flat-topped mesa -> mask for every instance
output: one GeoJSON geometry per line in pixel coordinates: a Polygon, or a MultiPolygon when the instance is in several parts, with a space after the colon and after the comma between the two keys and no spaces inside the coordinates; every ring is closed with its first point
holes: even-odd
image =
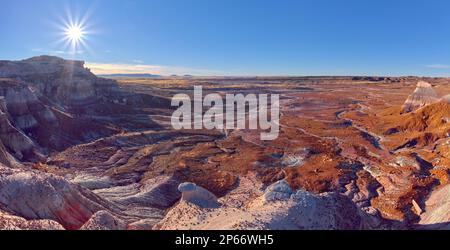
{"type": "Polygon", "coordinates": [[[412,112],[429,104],[435,103],[435,102],[439,101],[439,99],[436,93],[430,84],[424,81],[419,81],[416,88],[412,94],[408,97],[404,104],[402,109],[404,113],[412,112]]]}
{"type": "Polygon", "coordinates": [[[78,60],[68,60],[61,58],[53,56],[41,55],[43,56],[38,56],[23,60],[21,61],[29,63],[35,63],[39,64],[43,63],[52,64],[62,64],[60,65],[67,64],[73,64],[75,68],[76,67],[84,67],[84,61],[78,60]]]}
{"type": "Polygon", "coordinates": [[[52,100],[60,104],[69,106],[76,105],[84,105],[94,102],[99,99],[110,90],[117,87],[116,81],[96,77],[91,71],[84,66],[84,61],[66,60],[58,57],[48,56],[40,56],[20,61],[0,61],[0,78],[9,78],[18,79],[24,81],[40,93],[52,100]]]}
{"type": "Polygon", "coordinates": [[[74,74],[75,73],[79,73],[79,69],[83,69],[92,76],[95,76],[84,68],[84,61],[68,60],[63,59],[58,57],[50,56],[40,56],[18,61],[14,61],[0,60],[0,77],[7,78],[19,78],[25,80],[27,80],[22,78],[32,77],[31,78],[32,81],[34,77],[39,78],[40,75],[43,79],[45,75],[50,75],[63,72],[66,70],[75,70],[74,74]]]}

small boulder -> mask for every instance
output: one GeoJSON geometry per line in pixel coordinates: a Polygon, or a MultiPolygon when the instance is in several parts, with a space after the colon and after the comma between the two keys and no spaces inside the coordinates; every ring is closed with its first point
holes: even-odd
{"type": "Polygon", "coordinates": [[[203,208],[214,208],[219,206],[219,204],[216,196],[207,190],[202,187],[198,186],[194,183],[188,182],[184,182],[186,183],[182,183],[178,186],[178,190],[182,193],[182,201],[185,201],[199,206],[203,208]]]}
{"type": "Polygon", "coordinates": [[[264,201],[269,202],[280,200],[287,200],[290,198],[293,193],[292,189],[289,186],[286,180],[281,180],[277,182],[276,182],[268,187],[267,188],[264,193],[264,201]]]}

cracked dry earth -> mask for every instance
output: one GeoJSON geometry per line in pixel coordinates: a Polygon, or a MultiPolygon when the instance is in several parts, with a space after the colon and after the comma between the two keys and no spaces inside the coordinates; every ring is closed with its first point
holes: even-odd
{"type": "Polygon", "coordinates": [[[191,78],[123,79],[118,81],[96,78],[81,63],[50,57],[40,57],[16,62],[0,61],[0,70],[2,99],[0,129],[0,229],[81,229],[92,230],[115,229],[423,229],[449,229],[450,190],[448,185],[450,162],[450,105],[445,95],[450,94],[450,81],[446,79],[337,77],[295,78],[191,78]],[[170,124],[170,98],[176,93],[192,94],[194,84],[203,86],[204,93],[280,93],[281,116],[279,137],[272,141],[260,141],[260,131],[252,130],[216,131],[212,130],[172,130],[170,124]]]}

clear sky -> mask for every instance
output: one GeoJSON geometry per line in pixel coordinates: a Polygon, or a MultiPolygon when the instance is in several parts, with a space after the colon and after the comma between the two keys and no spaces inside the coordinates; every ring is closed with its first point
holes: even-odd
{"type": "Polygon", "coordinates": [[[407,0],[233,0],[81,0],[76,1],[46,0],[24,0],[6,1],[2,0],[0,6],[0,59],[15,60],[43,54],[86,60],[98,72],[106,72],[212,75],[415,75],[450,76],[450,1],[426,0],[421,1],[407,0]],[[61,30],[71,15],[74,20],[84,20],[85,46],[78,45],[76,55],[71,52],[60,40],[65,36],[61,30]]]}

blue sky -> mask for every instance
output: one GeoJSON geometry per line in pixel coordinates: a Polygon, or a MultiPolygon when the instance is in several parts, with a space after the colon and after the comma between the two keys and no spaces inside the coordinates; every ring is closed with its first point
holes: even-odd
{"type": "Polygon", "coordinates": [[[128,0],[80,0],[76,1],[46,0],[26,0],[2,1],[0,11],[0,59],[16,60],[42,54],[49,54],[85,60],[99,72],[107,72],[213,75],[413,75],[450,76],[450,1],[378,0],[291,0],[128,0]],[[77,54],[73,55],[59,40],[64,37],[61,28],[69,16],[85,20],[86,46],[79,46],[77,54]]]}

